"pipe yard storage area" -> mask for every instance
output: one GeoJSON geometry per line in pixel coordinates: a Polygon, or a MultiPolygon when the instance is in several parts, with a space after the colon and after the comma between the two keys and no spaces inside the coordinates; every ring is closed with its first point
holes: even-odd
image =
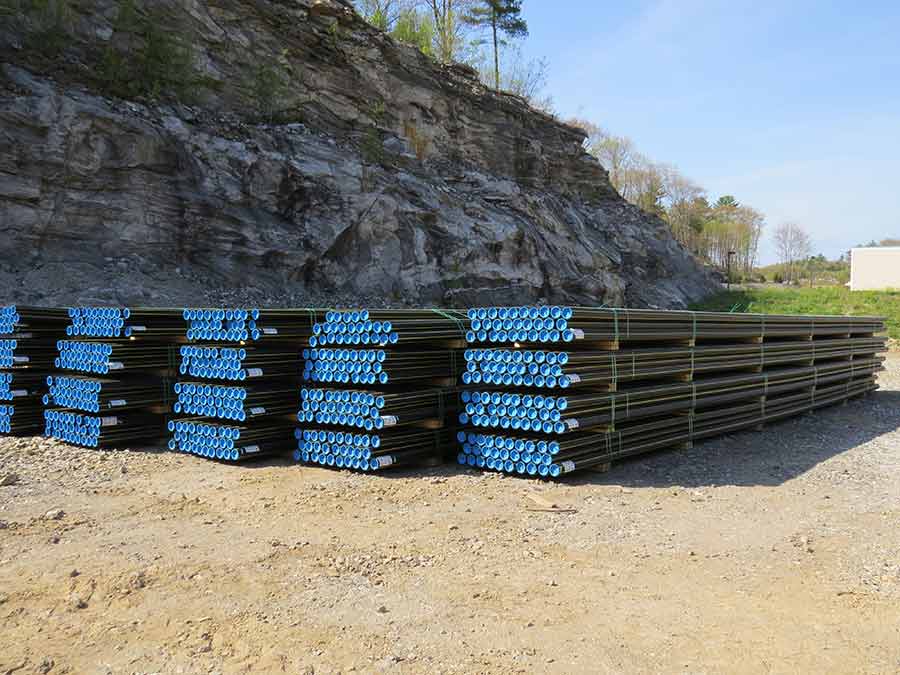
{"type": "Polygon", "coordinates": [[[883,320],[876,317],[808,317],[552,307],[489,307],[460,310],[330,310],[74,308],[0,308],[0,672],[395,672],[399,673],[764,672],[779,663],[796,672],[893,672],[900,659],[900,365],[885,349],[883,320]]]}
{"type": "Polygon", "coordinates": [[[791,316],[538,306],[473,308],[464,313],[456,310],[179,309],[79,307],[64,309],[2,307],[5,396],[14,402],[0,409],[0,432],[32,434],[43,426],[44,435],[86,447],[153,446],[165,439],[168,449],[232,463],[291,451],[296,462],[360,471],[376,471],[410,465],[435,465],[454,457],[462,466],[551,479],[583,469],[607,469],[613,461],[781,420],[875,391],[885,348],[884,319],[877,317],[791,316]]]}

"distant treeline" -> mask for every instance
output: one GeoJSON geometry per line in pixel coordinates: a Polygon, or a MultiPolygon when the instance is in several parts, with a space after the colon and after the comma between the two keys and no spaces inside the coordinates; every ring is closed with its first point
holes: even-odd
{"type": "Polygon", "coordinates": [[[445,63],[455,62],[468,64],[478,71],[483,82],[488,86],[521,96],[533,106],[546,112],[552,112],[552,102],[545,93],[548,65],[547,59],[529,59],[524,56],[519,41],[528,36],[528,27],[522,16],[522,0],[353,0],[356,8],[364,18],[399,41],[415,47],[436,60],[445,63]]]}
{"type": "Polygon", "coordinates": [[[740,203],[734,196],[724,195],[711,203],[705,189],[680,173],[675,166],[654,161],[637,150],[632,140],[624,136],[616,136],[588,120],[572,119],[570,123],[583,129],[587,135],[586,148],[608,170],[611,183],[625,199],[646,211],[660,216],[668,223],[677,239],[698,257],[723,269],[729,266],[729,252],[734,273],[749,275],[757,264],[759,244],[765,221],[764,216],[754,208],[740,203]]]}

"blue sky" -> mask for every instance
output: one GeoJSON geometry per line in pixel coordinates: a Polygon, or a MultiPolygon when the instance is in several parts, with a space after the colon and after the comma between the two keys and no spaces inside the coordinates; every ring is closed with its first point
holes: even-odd
{"type": "Polygon", "coordinates": [[[529,57],[546,57],[550,63],[549,92],[561,117],[582,116],[617,134],[630,136],[644,154],[675,166],[708,190],[712,199],[727,192],[764,213],[768,224],[760,252],[764,263],[775,262],[770,233],[778,223],[792,219],[808,229],[816,251],[832,257],[859,243],[900,234],[900,1],[845,2],[710,0],[657,0],[610,2],[595,0],[523,0],[524,13],[532,33],[523,46],[529,57]]]}

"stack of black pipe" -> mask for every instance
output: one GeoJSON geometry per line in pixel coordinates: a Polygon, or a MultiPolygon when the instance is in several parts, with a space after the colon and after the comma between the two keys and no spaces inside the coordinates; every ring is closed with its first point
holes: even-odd
{"type": "Polygon", "coordinates": [[[43,427],[43,396],[47,389],[47,378],[53,371],[57,340],[64,336],[68,318],[66,310],[59,308],[42,308],[10,305],[0,307],[0,434],[21,435],[35,435],[40,433],[43,427]]]}
{"type": "Polygon", "coordinates": [[[456,384],[464,365],[462,355],[465,332],[465,315],[451,310],[364,310],[330,311],[314,326],[308,349],[303,351],[304,364],[295,456],[296,461],[365,472],[412,464],[442,462],[453,446],[458,393],[456,384]]]}
{"type": "Polygon", "coordinates": [[[67,338],[57,341],[57,355],[54,362],[56,373],[47,379],[48,391],[44,398],[44,417],[45,435],[84,447],[137,446],[151,445],[164,436],[168,405],[168,379],[171,374],[170,344],[184,331],[180,310],[151,308],[75,307],[68,310],[69,324],[65,330],[67,338]]]}
{"type": "Polygon", "coordinates": [[[267,310],[232,308],[228,309],[184,309],[183,316],[187,322],[186,339],[190,343],[180,347],[179,380],[174,386],[173,420],[169,421],[170,449],[212,459],[231,462],[290,452],[294,444],[294,417],[300,370],[300,351],[311,335],[316,311],[303,309],[267,310]]]}
{"type": "Polygon", "coordinates": [[[555,307],[489,307],[470,309],[465,382],[478,388],[461,392],[460,422],[470,428],[458,433],[460,464],[529,476],[556,477],[584,468],[605,467],[616,459],[747,428],[807,412],[876,389],[875,375],[882,367],[884,319],[880,317],[794,316],[555,307]]]}

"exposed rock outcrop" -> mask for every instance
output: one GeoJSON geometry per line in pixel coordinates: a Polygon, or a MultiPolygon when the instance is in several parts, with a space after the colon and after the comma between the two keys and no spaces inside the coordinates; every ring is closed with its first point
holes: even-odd
{"type": "Polygon", "coordinates": [[[336,0],[222,1],[178,0],[152,15],[192,40],[190,106],[161,91],[158,103],[138,103],[103,95],[110,82],[99,75],[110,50],[126,48],[118,18],[122,3],[69,1],[65,49],[48,60],[35,45],[33,19],[24,11],[0,30],[0,229],[0,281],[16,301],[68,302],[197,303],[209,288],[238,291],[247,300],[283,305],[346,298],[440,305],[545,300],[587,304],[679,306],[714,289],[714,281],[672,237],[664,223],[627,204],[614,192],[602,167],[582,150],[582,133],[532,109],[516,97],[487,91],[465,66],[444,67],[368,26],[344,3],[336,0]],[[270,92],[254,90],[253,77],[271,78],[270,92]]]}

